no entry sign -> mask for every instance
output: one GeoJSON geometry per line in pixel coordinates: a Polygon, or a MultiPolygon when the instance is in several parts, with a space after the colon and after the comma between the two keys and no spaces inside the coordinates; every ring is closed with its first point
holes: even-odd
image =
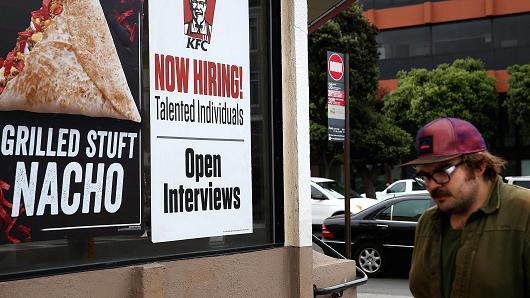
{"type": "Polygon", "coordinates": [[[328,58],[328,71],[329,75],[333,80],[338,81],[342,81],[343,76],[344,72],[344,65],[342,56],[336,53],[332,53],[328,58]]]}
{"type": "Polygon", "coordinates": [[[341,142],[345,141],[345,99],[346,99],[344,87],[344,75],[345,71],[343,54],[331,52],[327,52],[328,94],[328,138],[330,141],[341,142]]]}

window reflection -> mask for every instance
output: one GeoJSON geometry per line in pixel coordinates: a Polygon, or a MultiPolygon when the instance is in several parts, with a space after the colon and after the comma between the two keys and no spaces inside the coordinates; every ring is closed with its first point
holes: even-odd
{"type": "MultiPolygon", "coordinates": [[[[272,157],[270,107],[270,64],[268,31],[269,9],[269,1],[249,0],[250,33],[251,127],[252,181],[253,209],[253,233],[249,234],[197,239],[153,244],[150,239],[150,163],[149,124],[149,91],[148,42],[148,22],[147,1],[144,2],[145,15],[143,30],[144,111],[143,140],[144,199],[144,220],[146,224],[146,232],[140,236],[106,236],[82,238],[71,238],[59,240],[7,245],[0,245],[0,279],[24,273],[37,274],[41,270],[49,270],[74,266],[113,264],[122,261],[146,260],[154,258],[173,258],[177,256],[186,256],[228,249],[251,247],[271,244],[273,240],[273,200],[271,179],[272,167],[272,157]]],[[[186,229],[193,228],[185,223],[176,228],[186,229]]]]}

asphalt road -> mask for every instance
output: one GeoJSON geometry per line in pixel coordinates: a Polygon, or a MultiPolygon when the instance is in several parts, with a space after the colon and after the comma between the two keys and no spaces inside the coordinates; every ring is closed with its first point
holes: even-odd
{"type": "Polygon", "coordinates": [[[366,284],[359,287],[357,293],[357,298],[396,298],[413,297],[408,287],[408,278],[397,277],[399,278],[370,278],[366,284]]]}

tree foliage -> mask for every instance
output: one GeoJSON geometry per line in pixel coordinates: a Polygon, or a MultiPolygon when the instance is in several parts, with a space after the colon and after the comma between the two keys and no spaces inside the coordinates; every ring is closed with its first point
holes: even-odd
{"type": "Polygon", "coordinates": [[[373,190],[373,179],[380,166],[385,164],[394,165],[400,162],[401,156],[407,152],[412,138],[404,131],[390,123],[383,115],[374,110],[373,103],[378,81],[377,61],[378,57],[375,37],[379,31],[362,16],[362,9],[359,5],[355,4],[335,17],[313,33],[309,35],[309,60],[311,156],[312,160],[323,164],[327,171],[334,162],[342,162],[342,143],[332,143],[328,141],[327,118],[327,70],[326,51],[349,53],[350,113],[351,156],[352,164],[363,177],[366,192],[370,194],[373,190]]]}
{"type": "Polygon", "coordinates": [[[508,81],[509,89],[507,93],[507,98],[504,104],[507,110],[510,119],[520,127],[529,127],[528,122],[530,118],[530,64],[526,64],[524,65],[516,65],[508,67],[508,71],[510,75],[508,81]]]}
{"type": "Polygon", "coordinates": [[[385,97],[383,112],[397,125],[414,135],[420,127],[437,118],[443,116],[460,118],[471,122],[480,130],[486,141],[492,141],[497,123],[498,105],[494,79],[487,76],[483,63],[479,60],[468,58],[456,60],[451,64],[442,64],[433,70],[419,69],[399,72],[397,76],[399,81],[397,89],[385,97]]]}

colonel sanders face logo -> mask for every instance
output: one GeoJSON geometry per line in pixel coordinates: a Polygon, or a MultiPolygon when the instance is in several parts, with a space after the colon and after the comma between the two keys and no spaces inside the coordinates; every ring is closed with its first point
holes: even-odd
{"type": "Polygon", "coordinates": [[[209,43],[210,41],[212,30],[215,0],[184,0],[184,18],[185,22],[184,26],[185,34],[191,38],[200,40],[209,43]]]}
{"type": "Polygon", "coordinates": [[[201,29],[204,28],[204,21],[207,4],[207,1],[190,0],[190,4],[193,18],[193,22],[196,26],[200,26],[201,29]]]}

